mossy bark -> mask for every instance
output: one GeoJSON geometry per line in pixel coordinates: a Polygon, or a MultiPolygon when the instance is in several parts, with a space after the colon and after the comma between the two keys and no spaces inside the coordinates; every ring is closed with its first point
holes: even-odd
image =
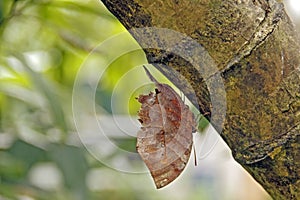
{"type": "MultiPolygon", "coordinates": [[[[300,50],[298,38],[281,2],[277,0],[177,0],[101,0],[106,6],[120,21],[127,29],[147,27],[159,27],[171,29],[185,34],[195,40],[205,48],[216,64],[224,83],[226,94],[226,116],[222,126],[214,125],[231,149],[234,157],[265,189],[275,199],[300,199],[300,74],[300,50]]],[[[211,118],[212,105],[209,91],[206,84],[208,80],[199,73],[199,69],[179,56],[166,51],[155,49],[144,49],[148,60],[152,63],[183,91],[207,118],[211,118]],[[183,76],[178,76],[174,70],[183,76]],[[195,91],[195,96],[190,94],[195,91]]],[[[160,43],[160,38],[155,36],[148,38],[154,43],[160,43]]],[[[137,32],[130,32],[139,42],[137,32]]],[[[224,110],[220,109],[216,115],[222,115],[224,110]]]]}

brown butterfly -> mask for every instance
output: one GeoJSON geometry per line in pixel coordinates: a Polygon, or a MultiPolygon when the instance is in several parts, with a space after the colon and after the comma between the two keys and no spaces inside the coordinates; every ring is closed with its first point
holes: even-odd
{"type": "Polygon", "coordinates": [[[154,82],[156,86],[155,93],[151,92],[147,95],[140,95],[137,99],[142,104],[138,114],[140,118],[139,120],[142,125],[141,129],[137,132],[137,150],[146,165],[149,169],[157,188],[162,188],[177,178],[184,169],[190,156],[193,142],[192,133],[196,131],[196,121],[194,116],[187,105],[184,104],[180,97],[169,85],[160,83],[150,74],[150,73],[145,66],[144,68],[150,80],[154,82]]]}

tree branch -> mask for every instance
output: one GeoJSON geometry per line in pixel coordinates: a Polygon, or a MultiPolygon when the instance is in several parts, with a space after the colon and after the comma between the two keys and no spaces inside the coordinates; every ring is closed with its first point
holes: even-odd
{"type": "MultiPolygon", "coordinates": [[[[270,194],[275,199],[300,199],[300,104],[300,51],[299,42],[291,22],[285,12],[282,3],[276,0],[246,0],[242,1],[234,0],[223,1],[219,0],[199,0],[195,1],[187,0],[161,0],[101,0],[107,7],[124,25],[127,29],[147,27],[159,27],[171,29],[187,35],[199,43],[210,55],[200,54],[198,58],[210,65],[209,55],[218,68],[218,72],[209,72],[210,76],[205,76],[201,73],[201,66],[195,66],[190,62],[171,52],[154,49],[145,49],[148,61],[152,63],[174,83],[199,109],[208,119],[212,119],[212,109],[218,110],[214,114],[217,120],[212,123],[231,149],[234,157],[270,194]],[[214,79],[217,73],[221,74],[226,94],[222,94],[218,87],[214,88],[217,95],[226,95],[226,109],[222,108],[222,102],[212,103],[211,91],[208,82],[214,79]],[[223,115],[226,111],[226,117],[224,121],[219,117],[223,115]]],[[[149,40],[154,43],[164,42],[159,35],[149,34],[149,40]]],[[[139,32],[130,31],[143,48],[143,41],[139,40],[139,32]]],[[[193,48],[187,43],[176,41],[187,51],[193,48]]]]}

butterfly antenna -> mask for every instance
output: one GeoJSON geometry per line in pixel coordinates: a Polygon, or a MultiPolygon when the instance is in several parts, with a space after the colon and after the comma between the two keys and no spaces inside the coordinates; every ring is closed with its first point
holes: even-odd
{"type": "Polygon", "coordinates": [[[157,83],[159,82],[152,76],[152,75],[147,68],[143,65],[144,70],[145,70],[147,75],[152,82],[157,83]]]}
{"type": "Polygon", "coordinates": [[[194,143],[193,144],[194,159],[194,163],[196,167],[197,165],[197,158],[196,151],[194,143]]]}

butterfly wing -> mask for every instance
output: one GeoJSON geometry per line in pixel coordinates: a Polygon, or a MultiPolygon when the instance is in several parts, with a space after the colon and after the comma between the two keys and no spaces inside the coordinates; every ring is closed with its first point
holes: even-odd
{"type": "Polygon", "coordinates": [[[190,156],[193,141],[192,138],[192,131],[195,130],[196,124],[193,113],[189,109],[182,101],[178,94],[168,85],[159,83],[152,77],[151,81],[155,80],[156,88],[156,93],[151,93],[148,95],[140,95],[138,100],[142,105],[139,114],[140,120],[142,127],[137,134],[137,150],[138,152],[149,169],[157,188],[160,188],[165,186],[177,178],[184,169],[190,156]]]}

